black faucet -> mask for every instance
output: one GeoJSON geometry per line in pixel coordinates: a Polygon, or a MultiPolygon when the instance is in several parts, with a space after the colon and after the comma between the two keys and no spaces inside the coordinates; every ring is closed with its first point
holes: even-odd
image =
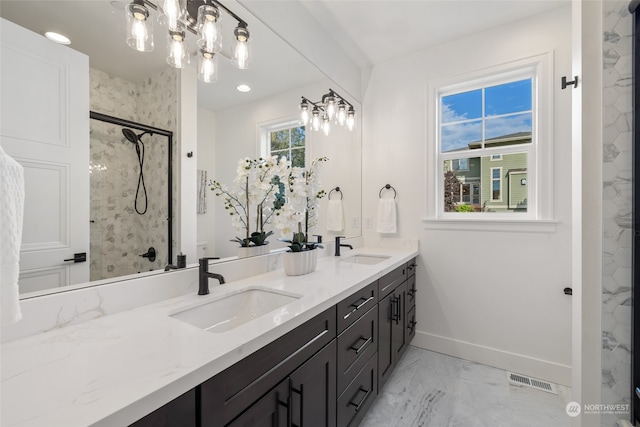
{"type": "Polygon", "coordinates": [[[169,264],[167,266],[166,264],[164,271],[168,271],[174,269],[180,269],[181,267],[176,266],[178,265],[169,264]]]}
{"type": "Polygon", "coordinates": [[[340,239],[342,238],[346,238],[343,236],[336,236],[335,239],[335,256],[341,256],[340,251],[340,247],[347,247],[351,249],[353,249],[352,245],[348,244],[344,244],[340,243],[340,239]]]}
{"type": "Polygon", "coordinates": [[[209,278],[214,278],[218,280],[220,284],[224,284],[225,280],[223,276],[216,273],[208,272],[208,266],[209,260],[220,259],[217,257],[205,257],[199,259],[199,288],[198,295],[205,295],[209,294],[209,290],[208,281],[209,278]]]}

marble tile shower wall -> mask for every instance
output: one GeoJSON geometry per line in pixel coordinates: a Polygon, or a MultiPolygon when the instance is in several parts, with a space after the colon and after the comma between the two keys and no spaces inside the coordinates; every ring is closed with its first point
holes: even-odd
{"type": "MultiPolygon", "coordinates": [[[[168,199],[167,182],[168,178],[167,137],[146,135],[142,137],[145,149],[144,180],[147,193],[148,209],[144,215],[138,215],[134,208],[138,179],[139,165],[135,147],[123,137],[120,127],[91,119],[90,155],[91,159],[91,231],[90,256],[91,280],[95,280],[164,268],[167,262],[167,235],[168,199]],[[155,262],[138,256],[152,246],[159,252],[155,262]]],[[[176,103],[176,74],[170,71],[161,73],[140,84],[135,84],[92,69],[91,74],[91,109],[105,114],[175,131],[176,103]]],[[[138,197],[139,209],[144,210],[144,200],[141,187],[138,197]]]]}
{"type": "MultiPolygon", "coordinates": [[[[629,1],[603,1],[603,83],[604,123],[603,136],[603,260],[602,295],[602,404],[628,404],[630,399],[631,253],[631,133],[632,111],[631,85],[632,69],[632,18],[627,8],[629,1]]],[[[618,416],[602,415],[602,426],[615,427],[618,416]]]]}

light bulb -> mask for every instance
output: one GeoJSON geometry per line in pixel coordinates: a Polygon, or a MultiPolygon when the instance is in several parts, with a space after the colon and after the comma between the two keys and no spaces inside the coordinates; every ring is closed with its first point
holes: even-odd
{"type": "Polygon", "coordinates": [[[169,64],[170,65],[176,68],[181,68],[188,62],[188,58],[185,51],[184,42],[185,32],[177,32],[169,31],[167,42],[168,55],[166,59],[169,64]]]}
{"type": "Polygon", "coordinates": [[[334,117],[336,112],[336,108],[335,99],[333,96],[327,96],[325,99],[326,110],[326,114],[327,114],[329,120],[332,120],[334,117]]]}
{"type": "Polygon", "coordinates": [[[214,83],[217,79],[217,57],[214,53],[203,51],[201,51],[198,57],[198,78],[202,81],[206,83],[214,83]]]}
{"type": "Polygon", "coordinates": [[[181,16],[182,12],[180,2],[180,0],[165,0],[162,8],[164,17],[166,19],[166,23],[169,29],[170,30],[174,31],[178,30],[178,22],[181,16]]]}
{"type": "Polygon", "coordinates": [[[347,116],[346,105],[343,101],[341,101],[338,106],[336,119],[338,123],[340,126],[344,126],[346,121],[347,116]]]}
{"type": "Polygon", "coordinates": [[[346,125],[349,131],[351,131],[354,129],[355,125],[355,111],[352,109],[351,108],[348,112],[347,116],[346,125]]]}
{"type": "Polygon", "coordinates": [[[240,69],[247,69],[250,65],[250,50],[249,46],[250,38],[249,32],[246,27],[246,23],[240,22],[233,32],[236,37],[236,43],[234,51],[233,61],[236,66],[240,69]]]}
{"type": "Polygon", "coordinates": [[[127,26],[127,44],[134,49],[143,52],[148,52],[153,50],[153,28],[152,21],[148,19],[149,13],[142,0],[135,0],[127,6],[127,10],[125,14],[127,26]]]}
{"type": "Polygon", "coordinates": [[[309,105],[304,99],[303,101],[300,105],[301,113],[301,120],[302,124],[306,126],[308,123],[310,118],[309,111],[309,105]]]}
{"type": "Polygon", "coordinates": [[[325,136],[328,136],[330,132],[330,120],[328,116],[329,115],[325,115],[322,121],[322,129],[325,136]]]}
{"type": "Polygon", "coordinates": [[[312,114],[311,124],[314,131],[318,131],[320,130],[321,122],[320,115],[319,111],[317,107],[314,107],[312,114]]]}
{"type": "Polygon", "coordinates": [[[219,52],[221,49],[221,32],[219,18],[219,10],[214,5],[206,4],[198,7],[198,12],[197,25],[199,37],[197,44],[203,50],[207,52],[219,52]]]}

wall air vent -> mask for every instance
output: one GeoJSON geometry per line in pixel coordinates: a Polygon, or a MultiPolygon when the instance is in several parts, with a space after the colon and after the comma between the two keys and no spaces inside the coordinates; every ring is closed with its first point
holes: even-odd
{"type": "Polygon", "coordinates": [[[510,372],[506,372],[509,384],[524,386],[551,393],[558,394],[557,386],[554,384],[546,381],[540,380],[522,375],[510,372]]]}

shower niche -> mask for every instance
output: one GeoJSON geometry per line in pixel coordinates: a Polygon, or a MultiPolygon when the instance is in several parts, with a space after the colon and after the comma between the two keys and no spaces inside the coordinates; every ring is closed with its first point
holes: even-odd
{"type": "Polygon", "coordinates": [[[91,111],[90,116],[90,246],[89,257],[91,281],[163,269],[172,262],[173,254],[172,223],[173,187],[172,154],[173,132],[124,119],[91,111]]]}

